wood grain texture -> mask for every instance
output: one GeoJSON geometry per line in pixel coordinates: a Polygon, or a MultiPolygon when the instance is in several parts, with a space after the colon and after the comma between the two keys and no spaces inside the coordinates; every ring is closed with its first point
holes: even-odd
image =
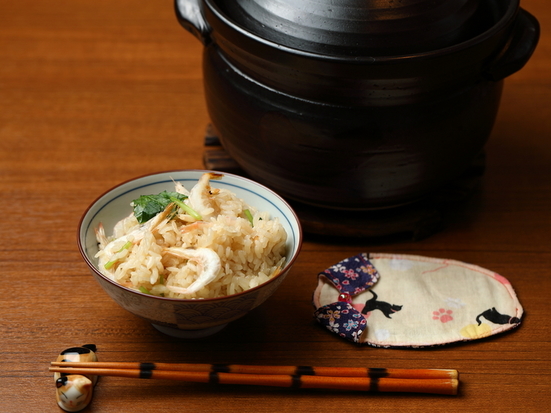
{"type": "Polygon", "coordinates": [[[356,393],[232,386],[209,387],[202,384],[101,378],[88,412],[157,411],[259,412],[323,412],[371,410],[379,413],[464,411],[527,412],[545,411],[551,403],[551,34],[551,4],[546,0],[522,0],[522,6],[538,18],[543,30],[536,52],[525,68],[507,79],[499,115],[487,148],[487,168],[480,188],[466,203],[451,211],[446,229],[421,241],[308,237],[296,265],[279,290],[266,303],[213,338],[189,342],[163,336],[145,322],[121,310],[100,288],[89,274],[76,248],[76,231],[82,212],[97,196],[122,181],[155,171],[202,167],[203,136],[209,120],[203,96],[200,43],[177,24],[171,0],[149,2],[80,0],[18,1],[0,0],[0,271],[2,291],[0,302],[0,412],[57,412],[53,379],[48,366],[64,348],[95,342],[101,361],[154,361],[165,362],[387,367],[392,368],[452,368],[460,371],[460,391],[457,397],[396,394],[361,395],[356,393]],[[427,350],[396,350],[359,347],[337,339],[313,323],[311,297],[318,272],[344,258],[363,251],[417,254],[470,262],[498,272],[511,281],[527,314],[521,327],[514,332],[481,341],[427,350]]]}

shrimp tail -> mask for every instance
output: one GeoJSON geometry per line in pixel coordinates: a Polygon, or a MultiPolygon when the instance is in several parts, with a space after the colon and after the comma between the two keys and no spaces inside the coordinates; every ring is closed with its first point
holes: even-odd
{"type": "Polygon", "coordinates": [[[98,241],[100,250],[105,248],[105,247],[109,242],[105,233],[104,225],[100,222],[95,230],[96,240],[98,241]]]}

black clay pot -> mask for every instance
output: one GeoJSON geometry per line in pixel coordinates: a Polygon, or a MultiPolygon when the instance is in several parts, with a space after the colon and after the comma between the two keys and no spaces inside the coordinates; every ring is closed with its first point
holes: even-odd
{"type": "MultiPolygon", "coordinates": [[[[245,19],[238,24],[242,12],[236,11],[237,3],[219,0],[176,0],[176,10],[181,24],[205,44],[203,60],[205,96],[211,121],[229,155],[254,179],[272,188],[285,197],[316,206],[347,209],[389,208],[418,200],[442,187],[465,171],[483,148],[492,129],[498,109],[504,78],[521,69],[530,58],[539,38],[539,25],[534,17],[519,7],[519,0],[479,0],[475,10],[463,19],[466,30],[443,33],[447,45],[435,49],[425,42],[422,35],[408,41],[418,52],[397,54],[398,46],[384,48],[384,38],[370,50],[368,38],[361,34],[356,45],[346,44],[324,47],[306,36],[298,43],[283,35],[278,42],[245,19]]],[[[337,32],[347,25],[342,17],[332,30],[337,32]]],[[[350,42],[350,37],[343,36],[343,42],[350,42]]]]}

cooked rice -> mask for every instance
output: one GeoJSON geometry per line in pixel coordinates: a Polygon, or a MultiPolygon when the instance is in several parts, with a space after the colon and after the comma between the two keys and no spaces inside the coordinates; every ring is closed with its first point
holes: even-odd
{"type": "MultiPolygon", "coordinates": [[[[189,215],[182,213],[174,217],[169,217],[156,226],[143,231],[143,238],[127,235],[141,227],[133,214],[118,223],[114,229],[112,237],[107,239],[98,235],[99,251],[96,255],[100,262],[100,270],[107,276],[123,285],[161,296],[176,298],[214,298],[238,293],[262,284],[279,272],[285,261],[287,235],[277,216],[273,218],[266,212],[259,212],[228,190],[221,188],[208,196],[208,206],[214,209],[214,214],[208,219],[196,221],[189,215]],[[196,260],[179,258],[164,251],[169,247],[182,247],[187,249],[210,248],[220,257],[221,267],[213,281],[194,293],[183,294],[175,290],[189,287],[200,275],[203,267],[196,260]],[[253,217],[253,224],[246,218],[245,212],[248,208],[253,217]],[[105,269],[105,262],[116,262],[111,268],[105,269]],[[132,241],[131,248],[123,248],[129,245],[128,241],[132,241]]],[[[176,189],[182,192],[181,184],[177,184],[176,189]]],[[[148,227],[146,222],[142,228],[148,227]]]]}

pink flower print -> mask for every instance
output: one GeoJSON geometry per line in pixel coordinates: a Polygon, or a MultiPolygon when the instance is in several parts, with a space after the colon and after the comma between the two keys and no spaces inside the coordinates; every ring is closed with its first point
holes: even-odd
{"type": "Polygon", "coordinates": [[[432,315],[433,320],[439,320],[443,323],[449,322],[449,321],[453,320],[452,313],[454,312],[451,310],[446,310],[443,308],[438,309],[440,310],[434,311],[433,312],[433,317],[432,315]]]}
{"type": "Polygon", "coordinates": [[[353,294],[356,295],[357,295],[364,291],[366,289],[363,287],[356,287],[353,294]]]}
{"type": "Polygon", "coordinates": [[[352,269],[348,269],[350,270],[344,270],[343,272],[345,277],[354,280],[356,279],[360,276],[352,269]]]}

